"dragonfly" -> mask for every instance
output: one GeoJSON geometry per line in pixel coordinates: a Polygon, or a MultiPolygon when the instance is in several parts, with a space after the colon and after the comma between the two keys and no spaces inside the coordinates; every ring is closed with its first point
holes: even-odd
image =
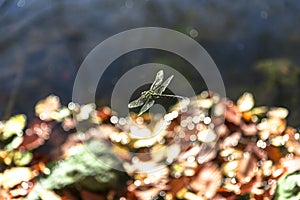
{"type": "Polygon", "coordinates": [[[154,105],[155,101],[155,99],[162,97],[168,97],[173,98],[184,99],[184,97],[177,95],[161,94],[164,92],[174,76],[172,75],[163,82],[164,74],[163,70],[160,70],[156,75],[156,77],[149,90],[148,91],[144,91],[142,92],[140,97],[133,101],[128,104],[128,108],[134,108],[142,106],[138,114],[138,116],[142,115],[144,113],[148,110],[154,105]]]}

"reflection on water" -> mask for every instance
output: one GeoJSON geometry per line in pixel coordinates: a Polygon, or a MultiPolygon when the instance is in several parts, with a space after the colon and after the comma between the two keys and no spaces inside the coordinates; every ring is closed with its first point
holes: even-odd
{"type": "MultiPolygon", "coordinates": [[[[121,31],[136,27],[147,26],[157,26],[171,28],[189,35],[203,45],[213,58],[222,74],[228,95],[234,99],[245,91],[253,92],[259,104],[285,106],[293,111],[290,117],[291,123],[295,125],[300,125],[297,121],[300,115],[300,110],[296,107],[300,103],[299,84],[299,60],[298,55],[300,44],[300,3],[296,1],[253,1],[249,2],[241,1],[232,3],[219,0],[209,1],[173,1],[169,0],[163,1],[154,0],[136,1],[132,0],[120,1],[100,1],[92,0],[86,1],[72,0],[41,1],[35,0],[0,0],[0,58],[1,62],[0,75],[0,116],[16,113],[33,113],[33,105],[40,99],[51,93],[58,95],[65,103],[71,99],[73,82],[78,68],[86,55],[100,42],[108,37],[121,31]],[[274,66],[270,64],[266,67],[257,67],[259,62],[273,62],[274,66]],[[283,63],[277,60],[288,60],[288,67],[283,63]]],[[[121,66],[118,70],[107,70],[105,88],[99,88],[99,102],[105,104],[108,100],[115,79],[131,67],[141,63],[159,61],[170,66],[178,66],[189,67],[187,63],[170,54],[141,51],[121,58],[112,64],[111,68],[115,69],[121,66]]],[[[202,89],[203,87],[198,78],[190,77],[193,86],[202,89]]]]}

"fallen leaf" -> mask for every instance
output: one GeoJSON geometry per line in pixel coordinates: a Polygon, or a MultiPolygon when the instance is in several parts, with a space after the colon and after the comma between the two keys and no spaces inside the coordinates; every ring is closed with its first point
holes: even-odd
{"type": "Polygon", "coordinates": [[[254,105],[254,99],[252,94],[247,92],[245,92],[237,101],[237,107],[240,112],[244,112],[248,111],[252,109],[254,105]]]}
{"type": "Polygon", "coordinates": [[[46,98],[46,99],[39,101],[35,107],[35,112],[38,117],[42,120],[46,121],[50,121],[53,120],[52,117],[53,113],[57,111],[60,107],[61,106],[60,101],[58,97],[54,95],[51,95],[46,98]]]}
{"type": "Polygon", "coordinates": [[[34,177],[34,173],[32,172],[30,168],[26,167],[13,167],[15,168],[8,169],[4,171],[4,172],[0,174],[0,185],[5,189],[13,188],[15,186],[19,184],[24,181],[25,182],[29,181],[30,180],[34,177]]]}
{"type": "Polygon", "coordinates": [[[222,180],[222,175],[218,167],[215,163],[210,162],[203,165],[198,172],[191,181],[189,185],[191,189],[197,193],[202,195],[209,199],[213,197],[216,193],[221,184],[222,180]]]}
{"type": "Polygon", "coordinates": [[[9,138],[15,134],[22,133],[23,128],[24,129],[26,122],[26,116],[24,115],[17,115],[12,117],[7,121],[6,121],[2,130],[2,134],[1,137],[4,141],[5,140],[9,138]]]}
{"type": "Polygon", "coordinates": [[[288,115],[289,112],[288,111],[286,108],[278,107],[274,108],[272,108],[267,112],[267,116],[270,118],[276,118],[285,119],[288,115]]]}
{"type": "Polygon", "coordinates": [[[61,200],[62,198],[53,191],[51,190],[43,190],[40,194],[40,196],[41,200],[61,200]]]}

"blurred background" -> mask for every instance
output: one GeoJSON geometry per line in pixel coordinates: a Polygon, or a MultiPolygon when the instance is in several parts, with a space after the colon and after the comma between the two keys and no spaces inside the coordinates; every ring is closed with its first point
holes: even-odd
{"type": "MultiPolygon", "coordinates": [[[[24,113],[33,118],[35,103],[50,94],[58,95],[64,104],[71,101],[73,84],[77,71],[85,57],[94,47],[107,38],[122,31],[137,27],[150,26],[155,26],[173,29],[188,35],[198,41],[208,52],[220,70],[226,87],[227,96],[231,99],[235,100],[245,91],[253,93],[256,100],[256,105],[281,106],[287,107],[291,111],[288,120],[291,125],[299,127],[300,123],[300,55],[300,2],[296,0],[284,1],[279,0],[269,1],[231,1],[213,0],[209,1],[191,0],[180,1],[166,0],[162,1],[156,0],[88,0],[84,1],[72,0],[0,0],[0,114],[1,120],[17,113],[24,113]]],[[[173,66],[181,70],[190,68],[188,63],[172,54],[148,49],[134,52],[124,55],[111,64],[105,75],[101,85],[106,85],[97,91],[97,104],[102,105],[107,104],[116,80],[129,69],[137,65],[149,62],[158,62],[173,66]]],[[[186,70],[186,74],[195,90],[199,92],[205,88],[201,77],[192,77],[186,70]]]]}

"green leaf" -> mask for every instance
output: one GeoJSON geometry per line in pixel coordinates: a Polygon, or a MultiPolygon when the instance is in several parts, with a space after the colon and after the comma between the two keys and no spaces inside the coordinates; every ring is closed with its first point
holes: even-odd
{"type": "Polygon", "coordinates": [[[25,153],[18,151],[16,153],[15,151],[14,158],[14,163],[18,166],[23,166],[29,164],[31,161],[33,156],[31,152],[23,152],[25,153]]]}
{"type": "Polygon", "coordinates": [[[12,141],[8,144],[5,146],[5,150],[10,151],[14,150],[14,149],[18,148],[23,141],[23,137],[16,136],[18,137],[14,137],[12,141]]]}

